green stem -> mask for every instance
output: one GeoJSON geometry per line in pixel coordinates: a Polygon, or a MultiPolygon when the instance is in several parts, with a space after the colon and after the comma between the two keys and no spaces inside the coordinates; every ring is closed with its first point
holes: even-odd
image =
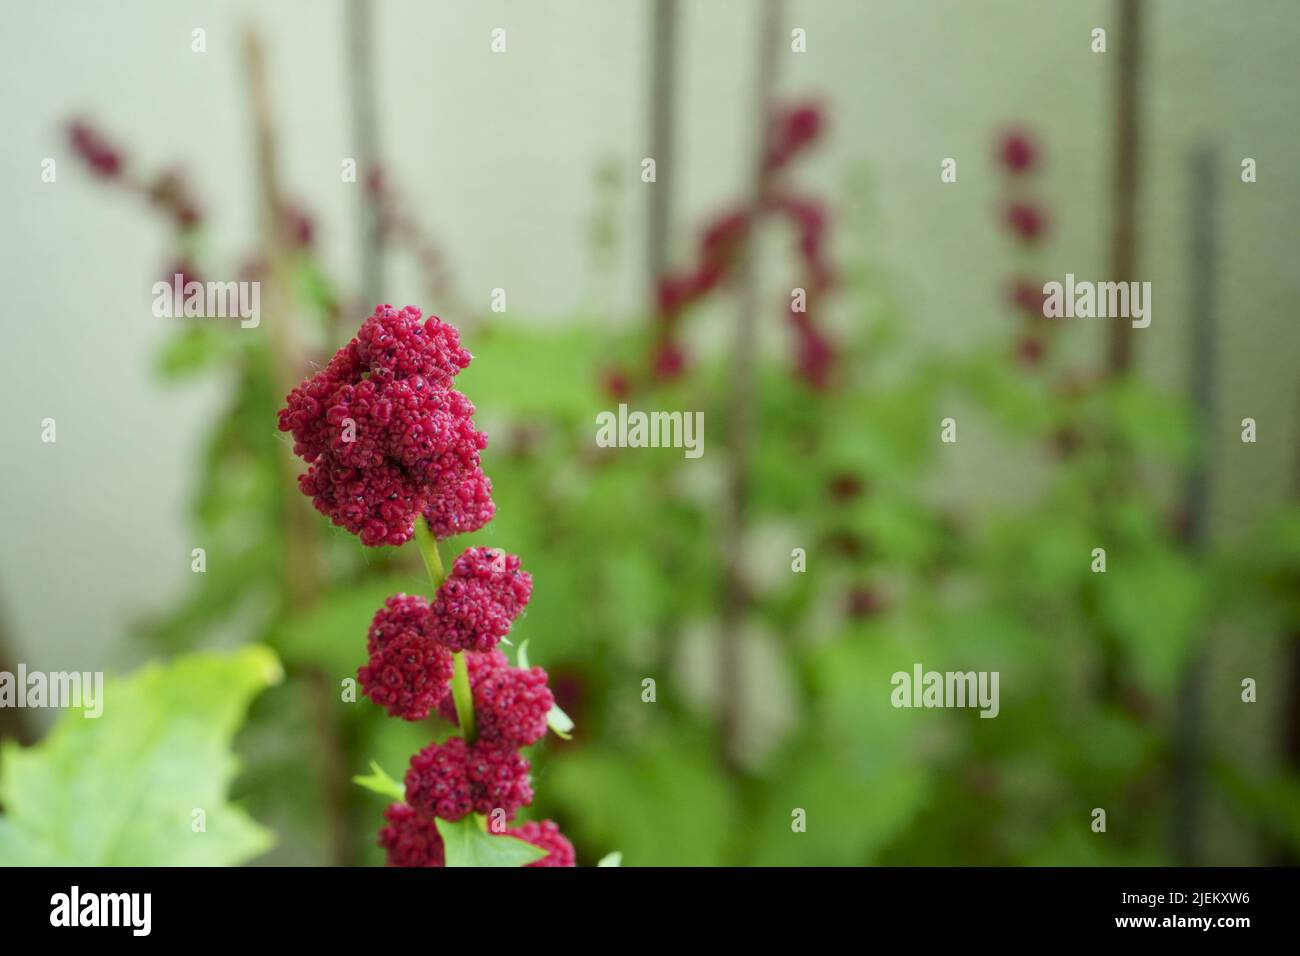
{"type": "Polygon", "coordinates": [[[437,541],[423,517],[419,516],[415,521],[415,539],[435,593],[445,580],[446,574],[437,545],[437,541]]]}
{"type": "MultiPolygon", "coordinates": [[[[472,744],[476,738],[476,732],[472,694],[465,652],[459,651],[453,654],[454,669],[451,689],[457,717],[465,740],[472,744]]],[[[447,577],[436,539],[421,516],[416,518],[415,525],[415,539],[435,593],[447,577]]]]}
{"type": "Polygon", "coordinates": [[[452,682],[452,692],[458,721],[466,741],[472,744],[476,738],[476,732],[472,693],[468,672],[467,663],[464,650],[453,654],[454,670],[452,682]]]}

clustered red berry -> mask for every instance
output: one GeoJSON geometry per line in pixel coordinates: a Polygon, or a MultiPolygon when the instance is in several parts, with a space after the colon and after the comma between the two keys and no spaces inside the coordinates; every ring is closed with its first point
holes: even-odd
{"type": "MultiPolygon", "coordinates": [[[[554,701],[543,668],[515,669],[495,646],[531,597],[531,580],[515,556],[485,548],[469,548],[459,556],[432,604],[419,597],[395,594],[374,617],[368,636],[370,663],[358,672],[366,694],[398,716],[419,720],[433,706],[452,723],[459,723],[451,682],[453,665],[451,648],[484,647],[482,652],[464,651],[477,733],[472,742],[459,735],[428,745],[412,757],[405,778],[405,803],[391,806],[378,840],[392,866],[444,866],[444,848],[436,830],[436,818],[456,822],[470,813],[492,816],[499,811],[508,821],[533,800],[529,761],[518,752],[543,737],[554,701]]],[[[552,822],[524,824],[511,833],[548,851],[548,855],[530,866],[575,866],[573,848],[552,822]]]]}
{"type": "Polygon", "coordinates": [[[489,815],[495,810],[502,810],[507,820],[513,819],[519,809],[531,803],[533,793],[529,779],[530,763],[514,749],[493,746],[484,740],[469,745],[462,737],[452,737],[442,743],[430,744],[413,756],[405,778],[406,800],[418,813],[455,822],[471,812],[489,815]]]}
{"type": "Polygon", "coordinates": [[[1006,222],[1010,229],[1024,242],[1032,242],[1037,239],[1046,228],[1045,218],[1041,211],[1031,203],[1023,202],[1013,202],[1006,208],[1006,222]]]}
{"type": "Polygon", "coordinates": [[[528,821],[509,831],[514,836],[547,851],[548,855],[526,865],[530,867],[576,867],[576,858],[574,848],[555,823],[549,820],[538,821],[528,821]]]}
{"type": "Polygon", "coordinates": [[[1003,135],[998,151],[1001,161],[1012,175],[1018,175],[1029,171],[1036,163],[1039,151],[1037,144],[1029,134],[1022,130],[1011,130],[1003,135]]]}
{"type": "MultiPolygon", "coordinates": [[[[467,654],[467,666],[473,698],[477,730],[481,741],[506,747],[522,747],[531,745],[543,737],[547,729],[547,717],[554,704],[554,698],[547,685],[547,673],[540,667],[524,669],[510,667],[504,654],[496,650],[481,654],[467,654]]],[[[448,694],[439,705],[440,714],[453,723],[458,723],[453,700],[448,694]]]]}
{"type": "MultiPolygon", "coordinates": [[[[100,129],[84,119],[76,119],[67,125],[68,138],[73,152],[98,177],[113,186],[145,199],[169,220],[183,249],[193,247],[189,237],[202,223],[202,213],[189,179],[180,168],[166,169],[149,179],[127,163],[124,152],[100,129]]],[[[177,273],[183,276],[181,286],[196,279],[196,269],[183,253],[163,277],[169,285],[177,273]]]]}
{"type": "MultiPolygon", "coordinates": [[[[321,512],[360,537],[363,545],[402,544],[414,534],[416,520],[424,520],[437,540],[479,529],[494,516],[491,487],[479,464],[486,437],[473,427],[473,405],[450,384],[471,359],[454,327],[411,307],[400,310],[380,305],[322,370],[292,390],[279,414],[279,429],[294,435],[294,451],[310,465],[299,484],[321,512]]],[[[473,733],[428,745],[412,757],[405,778],[405,801],[388,807],[378,841],[392,866],[444,866],[446,850],[435,821],[457,822],[471,813],[513,818],[533,800],[529,761],[518,751],[543,737],[554,702],[545,670],[512,668],[496,647],[531,599],[532,580],[516,556],[482,546],[462,551],[431,602],[420,596],[393,594],[374,615],[367,636],[368,661],[357,672],[363,694],[394,716],[417,722],[436,710],[458,724],[453,682],[459,653],[465,660],[474,719],[473,733]]],[[[551,822],[519,827],[519,837],[548,851],[536,865],[573,866],[573,848],[551,822]]]]}
{"type": "MultiPolygon", "coordinates": [[[[378,843],[387,853],[388,865],[396,867],[443,867],[445,863],[445,847],[434,818],[422,815],[406,803],[394,803],[384,812],[388,825],[381,829],[378,843]]],[[[529,867],[576,867],[576,856],[572,845],[552,820],[527,822],[506,831],[507,835],[513,836],[546,851],[548,855],[525,865],[529,867]]]]}
{"type": "Polygon", "coordinates": [[[495,514],[495,506],[491,498],[491,481],[481,473],[469,477],[459,484],[434,498],[425,506],[424,515],[433,534],[439,540],[476,530],[487,524],[495,514]]]}
{"type": "Polygon", "coordinates": [[[424,719],[448,692],[453,672],[452,655],[446,648],[416,633],[406,633],[371,653],[369,663],[358,670],[358,679],[366,696],[395,716],[411,721],[424,719]]]}
{"type": "Polygon", "coordinates": [[[102,133],[83,120],[76,120],[69,124],[68,131],[70,141],[74,151],[86,162],[95,173],[106,178],[113,178],[119,175],[123,164],[122,156],[118,149],[110,143],[102,133]]]}
{"type": "Polygon", "coordinates": [[[450,692],[454,651],[477,651],[467,658],[472,684],[486,709],[482,729],[484,739],[524,747],[544,735],[546,715],[555,701],[545,687],[546,675],[539,667],[528,671],[510,669],[503,654],[487,655],[508,631],[531,597],[531,576],[521,569],[519,557],[481,546],[465,550],[457,559],[431,605],[423,597],[401,594],[390,597],[373,618],[367,639],[368,662],[357,671],[363,693],[394,716],[413,721],[423,719],[435,708],[454,717],[454,705],[450,692]]]}
{"type": "Polygon", "coordinates": [[[407,804],[395,803],[388,807],[384,815],[389,824],[380,830],[378,844],[386,851],[388,865],[396,867],[443,867],[445,860],[444,844],[432,817],[422,816],[407,804]]]}
{"type": "MultiPolygon", "coordinates": [[[[791,303],[787,316],[796,339],[792,355],[795,373],[815,389],[827,386],[835,355],[831,341],[816,326],[811,316],[817,299],[833,285],[833,271],[826,260],[827,213],[821,203],[789,193],[777,181],[776,174],[789,164],[790,160],[819,137],[823,124],[822,111],[815,105],[803,104],[780,110],[772,117],[764,159],[764,193],[759,215],[781,217],[793,227],[797,238],[796,250],[805,273],[801,287],[806,291],[803,303],[791,303]]],[[[726,211],[707,226],[700,237],[695,265],[684,271],[661,276],[657,285],[658,337],[650,357],[649,378],[663,382],[680,376],[686,365],[686,357],[677,341],[677,328],[685,311],[715,291],[732,273],[754,229],[756,216],[747,209],[726,211]]]]}
{"type": "Polygon", "coordinates": [[[481,470],[480,455],[487,438],[472,425],[473,405],[450,385],[455,375],[469,364],[470,354],[460,346],[458,330],[434,316],[424,319],[414,306],[398,310],[384,304],[364,322],[356,337],[336,353],[326,367],[294,389],[279,414],[279,428],[294,435],[294,451],[311,465],[299,482],[302,492],[312,497],[315,507],[370,546],[402,544],[413,536],[415,517],[426,513],[437,536],[477,530],[493,516],[489,483],[481,470]]]}
{"type": "Polygon", "coordinates": [[[810,104],[801,104],[778,112],[772,119],[766,150],[764,165],[768,171],[782,168],[799,151],[816,140],[820,133],[822,125],[822,114],[817,106],[810,104]]]}
{"type": "Polygon", "coordinates": [[[453,672],[452,656],[449,650],[428,636],[426,630],[429,608],[425,598],[401,594],[390,597],[373,618],[367,641],[369,662],[358,670],[358,680],[364,694],[392,715],[411,721],[423,719],[448,695],[453,672]]]}
{"type": "Polygon", "coordinates": [[[367,648],[372,654],[393,639],[412,632],[423,635],[429,609],[428,601],[424,597],[416,595],[397,594],[389,597],[382,608],[374,615],[367,637],[367,648]]]}
{"type": "MultiPolygon", "coordinates": [[[[998,145],[998,154],[1007,174],[1008,199],[1004,201],[1002,216],[1007,229],[1024,245],[1031,245],[1043,237],[1048,227],[1048,219],[1041,207],[1029,194],[1031,185],[1025,175],[1039,165],[1039,145],[1025,130],[1014,129],[1003,134],[998,145]]],[[[1042,320],[1046,296],[1042,290],[1042,284],[1025,277],[1016,277],[1010,281],[1009,301],[1026,319],[1013,342],[1011,353],[1016,362],[1027,369],[1034,369],[1041,365],[1047,353],[1046,327],[1042,320]]]]}
{"type": "Polygon", "coordinates": [[[430,610],[429,629],[436,639],[452,650],[472,650],[480,653],[492,650],[505,635],[530,598],[532,587],[531,576],[520,568],[519,558],[494,549],[479,547],[468,549],[457,558],[449,575],[440,588],[430,610]]]}

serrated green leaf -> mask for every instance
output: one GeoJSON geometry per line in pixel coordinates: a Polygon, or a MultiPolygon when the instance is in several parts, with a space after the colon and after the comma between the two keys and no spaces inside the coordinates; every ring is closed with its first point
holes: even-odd
{"type": "Polygon", "coordinates": [[[405,789],[403,785],[392,777],[374,760],[370,764],[372,771],[371,775],[357,775],[352,778],[354,783],[377,794],[399,801],[405,801],[405,789]]]}
{"type": "Polygon", "coordinates": [[[445,866],[450,867],[520,867],[547,856],[547,851],[509,834],[490,834],[483,829],[476,815],[470,814],[454,823],[439,819],[435,821],[445,846],[445,866]]]}
{"type": "Polygon", "coordinates": [[[228,788],[238,766],[230,745],[253,697],[282,678],[280,665],[269,649],[255,645],[233,653],[206,653],[183,656],[168,664],[151,664],[127,678],[106,681],[100,718],[87,719],[79,709],[65,712],[43,742],[25,749],[9,741],[0,750],[0,799],[6,814],[0,818],[0,863],[6,865],[169,866],[239,864],[266,851],[274,842],[273,834],[227,800],[228,788]]]}

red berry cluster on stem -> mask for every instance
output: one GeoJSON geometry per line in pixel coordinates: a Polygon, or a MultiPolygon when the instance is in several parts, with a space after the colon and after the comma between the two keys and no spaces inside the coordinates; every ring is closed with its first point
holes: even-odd
{"type": "Polygon", "coordinates": [[[294,451],[311,465],[298,483],[317,509],[369,545],[399,545],[413,537],[415,517],[428,514],[437,537],[480,529],[493,515],[489,482],[481,471],[480,456],[487,437],[473,427],[473,405],[450,385],[455,375],[470,363],[470,354],[460,346],[458,330],[434,316],[424,320],[417,308],[378,307],[350,342],[321,371],[292,391],[279,415],[279,428],[294,435],[294,451]]]}
{"type": "MultiPolygon", "coordinates": [[[[479,739],[488,742],[517,747],[528,746],[538,741],[546,732],[548,715],[554,704],[554,698],[547,685],[547,673],[540,667],[525,669],[510,667],[504,654],[498,650],[486,653],[466,655],[479,739]]],[[[453,723],[459,722],[449,694],[439,705],[440,714],[453,723]]]]}
{"type": "MultiPolygon", "coordinates": [[[[436,710],[454,723],[474,714],[460,735],[426,746],[412,757],[405,778],[405,802],[389,806],[378,840],[392,866],[444,866],[446,850],[435,821],[458,822],[471,813],[511,820],[533,800],[529,762],[519,751],[544,736],[554,700],[542,668],[513,668],[497,646],[526,607],[533,583],[517,556],[473,546],[460,553],[433,598],[395,594],[375,613],[367,637],[368,662],[357,671],[363,693],[393,716],[416,722],[436,710]],[[459,700],[455,674],[460,659],[468,681],[459,700]]],[[[425,520],[430,532],[431,574],[442,575],[436,540],[482,527],[494,514],[490,483],[481,470],[479,454],[487,440],[472,423],[473,405],[450,384],[471,359],[454,327],[411,307],[400,310],[380,305],[324,368],[292,391],[279,415],[279,428],[294,436],[294,451],[310,465],[299,484],[318,509],[369,545],[401,544],[416,534],[416,521],[425,520]]],[[[552,822],[526,823],[509,833],[546,851],[532,866],[574,866],[573,848],[552,822]]]]}

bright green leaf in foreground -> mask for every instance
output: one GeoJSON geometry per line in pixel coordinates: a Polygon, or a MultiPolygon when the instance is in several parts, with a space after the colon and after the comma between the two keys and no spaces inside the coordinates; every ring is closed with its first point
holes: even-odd
{"type": "Polygon", "coordinates": [[[445,845],[445,866],[450,867],[519,867],[547,856],[547,851],[508,834],[492,835],[483,829],[476,815],[470,814],[454,823],[437,818],[436,825],[445,845]]]}
{"type": "Polygon", "coordinates": [[[7,741],[0,750],[0,865],[237,865],[266,851],[274,842],[272,833],[227,800],[228,787],[238,767],[230,745],[254,696],[281,678],[281,667],[268,649],[254,646],[232,653],[202,653],[182,657],[169,664],[150,664],[130,677],[105,681],[100,718],[86,718],[80,710],[67,710],[42,742],[27,749],[7,741]]]}

